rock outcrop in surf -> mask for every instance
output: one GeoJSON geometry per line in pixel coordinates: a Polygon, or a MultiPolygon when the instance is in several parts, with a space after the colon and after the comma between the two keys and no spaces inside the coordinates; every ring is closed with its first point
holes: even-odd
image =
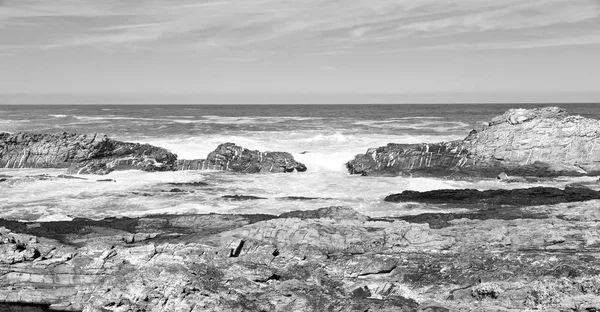
{"type": "Polygon", "coordinates": [[[106,174],[116,170],[137,169],[147,171],[204,170],[219,170],[250,173],[281,172],[302,172],[307,170],[305,165],[294,160],[291,154],[284,152],[268,152],[252,151],[231,143],[220,144],[206,159],[186,160],[178,160],[176,155],[163,148],[147,144],[131,143],[110,139],[104,134],[95,133],[87,134],[60,133],[56,134],[28,133],[12,134],[8,133],[0,133],[0,168],[68,168],[67,174],[106,174]]]}
{"type": "Polygon", "coordinates": [[[600,154],[596,145],[600,138],[600,121],[579,116],[569,116],[565,110],[555,107],[546,107],[533,109],[511,109],[501,116],[493,118],[488,125],[478,130],[473,130],[464,140],[427,144],[390,144],[382,147],[369,149],[365,154],[360,154],[346,164],[349,173],[356,174],[378,176],[394,176],[401,175],[447,177],[460,176],[495,177],[502,173],[518,176],[555,176],[564,175],[571,176],[600,175],[600,154]]]}
{"type": "Polygon", "coordinates": [[[146,171],[166,171],[175,170],[176,155],[163,148],[146,144],[130,143],[110,139],[104,134],[95,133],[89,134],[75,134],[66,132],[54,134],[32,133],[0,133],[0,167],[5,168],[68,168],[68,174],[106,174],[116,170],[138,169],[146,171]]]}
{"type": "Polygon", "coordinates": [[[286,152],[263,152],[247,149],[232,143],[225,143],[220,145],[212,152],[208,155],[207,159],[183,160],[177,160],[177,166],[178,170],[220,170],[249,173],[282,172],[303,172],[307,170],[305,165],[296,161],[292,155],[286,152]]]}

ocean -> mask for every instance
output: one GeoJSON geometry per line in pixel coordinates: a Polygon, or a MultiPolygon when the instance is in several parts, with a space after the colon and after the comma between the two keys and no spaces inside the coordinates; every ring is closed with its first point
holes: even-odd
{"type": "MultiPolygon", "coordinates": [[[[78,217],[96,218],[134,216],[167,213],[173,214],[194,213],[260,213],[279,214],[288,211],[314,209],[330,206],[349,206],[369,216],[396,216],[436,211],[443,212],[446,208],[383,202],[384,196],[406,190],[423,190],[465,188],[487,189],[524,187],[524,184],[492,180],[472,181],[453,181],[437,179],[394,177],[365,177],[349,175],[344,164],[367,149],[393,143],[435,142],[462,139],[471,131],[511,108],[530,108],[550,105],[499,104],[477,105],[419,105],[172,105],[150,106],[137,105],[25,106],[0,106],[0,131],[16,133],[25,131],[50,133],[63,132],[88,133],[99,132],[117,140],[152,144],[166,148],[177,154],[179,159],[204,158],[221,143],[232,142],[252,150],[288,152],[309,168],[305,173],[250,174],[210,171],[151,172],[122,171],[103,176],[83,176],[89,180],[41,179],[32,177],[45,174],[55,176],[66,173],[64,169],[0,169],[0,175],[12,178],[0,184],[0,217],[19,220],[36,221],[68,220],[78,217]],[[204,181],[208,186],[184,186],[186,192],[178,193],[168,192],[172,187],[169,183],[191,182],[204,181]],[[265,198],[256,200],[236,201],[222,199],[223,195],[251,195],[265,198]],[[289,196],[311,198],[302,200],[290,200],[289,196]],[[117,182],[96,182],[108,178],[117,182]]],[[[562,104],[571,114],[600,119],[600,107],[595,104],[562,104]]],[[[562,186],[591,178],[541,180],[537,185],[562,186]]]]}

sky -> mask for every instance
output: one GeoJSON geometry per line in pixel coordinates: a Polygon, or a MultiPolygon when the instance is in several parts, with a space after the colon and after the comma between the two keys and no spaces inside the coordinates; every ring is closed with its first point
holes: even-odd
{"type": "Polygon", "coordinates": [[[0,0],[0,102],[80,102],[283,103],[337,103],[572,102],[600,102],[600,0],[51,0],[0,0]]]}

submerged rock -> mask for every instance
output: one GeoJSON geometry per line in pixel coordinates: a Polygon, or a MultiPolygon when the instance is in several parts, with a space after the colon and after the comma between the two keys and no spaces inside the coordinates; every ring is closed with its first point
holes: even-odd
{"type": "Polygon", "coordinates": [[[253,151],[231,143],[225,143],[218,146],[215,151],[211,152],[206,159],[186,160],[177,160],[177,168],[180,170],[221,170],[248,173],[283,172],[303,172],[307,170],[305,165],[294,160],[293,156],[286,152],[267,152],[253,151]]]}
{"type": "Polygon", "coordinates": [[[267,198],[255,196],[247,195],[225,195],[221,197],[224,199],[235,201],[254,200],[264,199],[268,199],[267,198]]]}
{"type": "Polygon", "coordinates": [[[346,165],[350,173],[366,175],[386,175],[395,176],[400,175],[445,177],[472,176],[493,178],[505,173],[501,176],[552,176],[565,175],[576,176],[600,174],[600,153],[596,153],[596,145],[600,138],[600,121],[579,116],[569,116],[565,110],[555,107],[532,109],[511,109],[501,116],[492,119],[487,126],[479,130],[473,130],[464,140],[427,144],[389,144],[383,147],[369,149],[366,154],[358,155],[346,165]]]}
{"type": "Polygon", "coordinates": [[[166,184],[174,186],[181,186],[196,187],[200,187],[209,186],[209,184],[205,182],[201,181],[195,181],[191,182],[174,182],[166,183],[166,184]]]}
{"type": "Polygon", "coordinates": [[[544,205],[600,199],[600,192],[586,188],[578,187],[566,187],[564,190],[551,187],[532,187],[534,188],[516,189],[507,189],[487,190],[481,191],[473,189],[453,189],[435,190],[423,192],[415,191],[403,191],[402,193],[390,195],[384,199],[388,202],[414,202],[435,204],[460,205],[477,205],[480,207],[483,205],[506,205],[521,206],[544,205]]]}
{"type": "Polygon", "coordinates": [[[105,134],[74,134],[65,132],[56,134],[26,133],[11,134],[7,133],[0,133],[0,167],[7,168],[68,168],[68,174],[106,174],[114,170],[140,169],[146,171],[162,171],[175,170],[176,156],[165,149],[146,144],[128,143],[109,139],[105,134]]]}

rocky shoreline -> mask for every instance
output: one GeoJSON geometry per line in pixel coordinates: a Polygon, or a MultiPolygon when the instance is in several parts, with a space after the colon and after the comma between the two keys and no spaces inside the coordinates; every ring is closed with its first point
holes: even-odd
{"type": "Polygon", "coordinates": [[[396,218],[369,218],[345,207],[331,207],[313,211],[296,211],[280,215],[160,215],[137,218],[114,218],[97,221],[83,219],[61,222],[27,223],[0,219],[0,310],[19,303],[22,311],[179,311],[512,311],[528,309],[590,311],[600,308],[600,263],[597,258],[600,247],[598,199],[574,204],[522,207],[507,211],[500,217],[491,213],[482,218],[481,211],[457,215],[443,226],[432,226],[417,220],[425,215],[400,220],[396,218]]]}
{"type": "MultiPolygon", "coordinates": [[[[313,210],[297,210],[280,214],[165,214],[95,220],[78,217],[70,221],[28,222],[0,219],[0,311],[38,312],[43,311],[290,311],[600,311],[600,193],[597,182],[560,188],[537,187],[490,190],[458,189],[421,192],[406,191],[381,198],[391,206],[414,205],[433,208],[431,212],[395,217],[369,217],[349,207],[334,206],[313,210]]],[[[463,140],[433,144],[389,144],[358,156],[347,164],[350,173],[371,176],[429,176],[453,179],[501,179],[503,183],[536,181],[555,176],[593,176],[600,173],[600,154],[595,152],[595,142],[600,133],[600,121],[567,115],[561,108],[548,108],[529,110],[510,110],[463,140]]],[[[302,172],[308,169],[288,153],[251,151],[231,143],[222,144],[204,159],[182,160],[164,148],[112,140],[103,135],[1,133],[0,138],[0,168],[66,168],[67,174],[25,176],[33,180],[93,180],[107,184],[113,179],[93,179],[79,174],[106,174],[116,170],[136,169],[148,171],[221,170],[245,173],[302,172]]],[[[140,196],[199,192],[209,184],[203,181],[161,183],[154,193],[130,192],[140,196]]],[[[242,194],[219,193],[218,201],[258,203],[274,198],[242,194]]],[[[288,196],[275,198],[293,201],[319,200],[319,197],[288,196]]],[[[0,174],[0,183],[14,185],[16,178],[0,174]]]]}

